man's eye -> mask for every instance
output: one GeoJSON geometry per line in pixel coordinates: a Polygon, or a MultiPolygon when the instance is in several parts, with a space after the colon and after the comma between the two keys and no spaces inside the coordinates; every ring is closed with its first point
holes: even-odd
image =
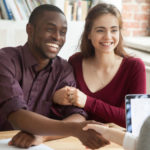
{"type": "Polygon", "coordinates": [[[53,31],[53,28],[48,28],[47,31],[49,32],[53,31]]]}
{"type": "Polygon", "coordinates": [[[105,32],[102,30],[98,30],[95,32],[105,32]]]}

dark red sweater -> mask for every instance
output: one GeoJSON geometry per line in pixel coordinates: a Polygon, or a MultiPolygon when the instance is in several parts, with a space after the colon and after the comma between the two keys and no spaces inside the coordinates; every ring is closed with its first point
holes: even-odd
{"type": "Polygon", "coordinates": [[[112,122],[124,127],[125,127],[125,95],[128,94],[145,94],[146,92],[146,77],[145,66],[142,60],[138,58],[134,58],[132,57],[128,58],[124,58],[122,62],[118,71],[111,82],[102,89],[94,93],[91,92],[88,88],[85,82],[83,77],[82,66],[82,57],[80,53],[76,53],[76,54],[70,57],[69,61],[73,67],[75,75],[77,82],[77,87],[88,96],[87,99],[86,104],[84,108],[85,110],[88,114],[90,119],[98,121],[105,123],[109,123],[112,122]]]}

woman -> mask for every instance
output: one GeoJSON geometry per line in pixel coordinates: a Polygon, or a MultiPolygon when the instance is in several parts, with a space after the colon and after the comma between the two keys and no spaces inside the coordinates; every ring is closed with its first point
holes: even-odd
{"type": "Polygon", "coordinates": [[[148,117],[145,121],[141,128],[139,137],[136,137],[130,133],[126,132],[126,133],[122,131],[112,128],[107,127],[105,126],[94,124],[90,124],[86,125],[83,129],[84,130],[92,129],[101,134],[102,134],[103,137],[108,140],[116,143],[123,146],[126,150],[144,150],[149,150],[150,148],[150,130],[150,117],[148,117]]]}
{"type": "Polygon", "coordinates": [[[121,32],[122,26],[122,21],[120,13],[117,8],[110,4],[101,3],[92,8],[88,13],[87,18],[86,16],[85,26],[81,41],[81,52],[77,53],[70,57],[69,61],[72,66],[73,67],[77,83],[77,89],[68,87],[58,90],[54,97],[54,102],[61,105],[74,105],[83,108],[88,114],[89,118],[100,122],[107,123],[112,122],[124,127],[125,127],[125,101],[124,99],[126,94],[146,94],[146,81],[145,68],[144,64],[141,59],[137,58],[130,57],[124,50],[122,45],[123,41],[121,32]]]}

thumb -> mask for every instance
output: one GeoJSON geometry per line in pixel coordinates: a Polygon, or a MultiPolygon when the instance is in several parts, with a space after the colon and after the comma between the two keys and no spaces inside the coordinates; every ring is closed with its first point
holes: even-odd
{"type": "Polygon", "coordinates": [[[83,131],[87,131],[89,128],[87,124],[86,126],[82,128],[83,131]]]}

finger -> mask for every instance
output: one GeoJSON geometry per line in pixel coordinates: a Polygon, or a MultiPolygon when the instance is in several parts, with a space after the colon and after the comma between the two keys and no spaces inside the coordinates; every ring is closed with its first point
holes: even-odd
{"type": "Polygon", "coordinates": [[[16,140],[16,139],[20,137],[20,133],[22,132],[17,133],[15,136],[13,136],[10,142],[11,145],[14,145],[16,140]]]}
{"type": "Polygon", "coordinates": [[[8,145],[13,145],[12,141],[11,139],[8,143],[8,145]]]}
{"type": "Polygon", "coordinates": [[[33,138],[31,139],[26,139],[26,140],[24,144],[24,148],[28,148],[32,146],[33,145],[34,147],[34,139],[33,138]]]}
{"type": "Polygon", "coordinates": [[[76,89],[77,88],[72,87],[68,88],[69,95],[70,94],[74,94],[76,90],[76,89]]]}
{"type": "Polygon", "coordinates": [[[102,125],[94,124],[88,124],[82,129],[85,130],[92,129],[96,130],[97,129],[98,130],[101,126],[102,125]]]}
{"type": "Polygon", "coordinates": [[[19,147],[24,148],[24,144],[25,140],[24,138],[24,134],[21,134],[20,136],[20,134],[12,140],[14,146],[15,146],[19,147]]]}
{"type": "Polygon", "coordinates": [[[87,124],[86,126],[81,129],[85,131],[87,130],[90,129],[95,129],[95,128],[100,126],[101,125],[93,124],[87,124]]]}
{"type": "Polygon", "coordinates": [[[82,128],[83,131],[87,131],[89,128],[88,124],[89,125],[88,123],[86,126],[82,128]]]}
{"type": "Polygon", "coordinates": [[[16,136],[14,136],[16,137],[12,139],[13,145],[21,148],[27,148],[31,145],[28,144],[28,140],[31,141],[32,141],[32,136],[29,134],[22,132],[20,133],[16,136]]]}
{"type": "Polygon", "coordinates": [[[68,98],[65,98],[64,101],[64,105],[72,105],[72,104],[68,98]]]}
{"type": "Polygon", "coordinates": [[[67,98],[67,101],[72,104],[73,104],[74,100],[74,95],[73,94],[69,94],[67,98]]]}
{"type": "Polygon", "coordinates": [[[102,147],[110,143],[101,136],[97,135],[95,136],[94,136],[92,141],[91,144],[91,148],[95,149],[94,148],[96,149],[100,147],[102,147]]]}

